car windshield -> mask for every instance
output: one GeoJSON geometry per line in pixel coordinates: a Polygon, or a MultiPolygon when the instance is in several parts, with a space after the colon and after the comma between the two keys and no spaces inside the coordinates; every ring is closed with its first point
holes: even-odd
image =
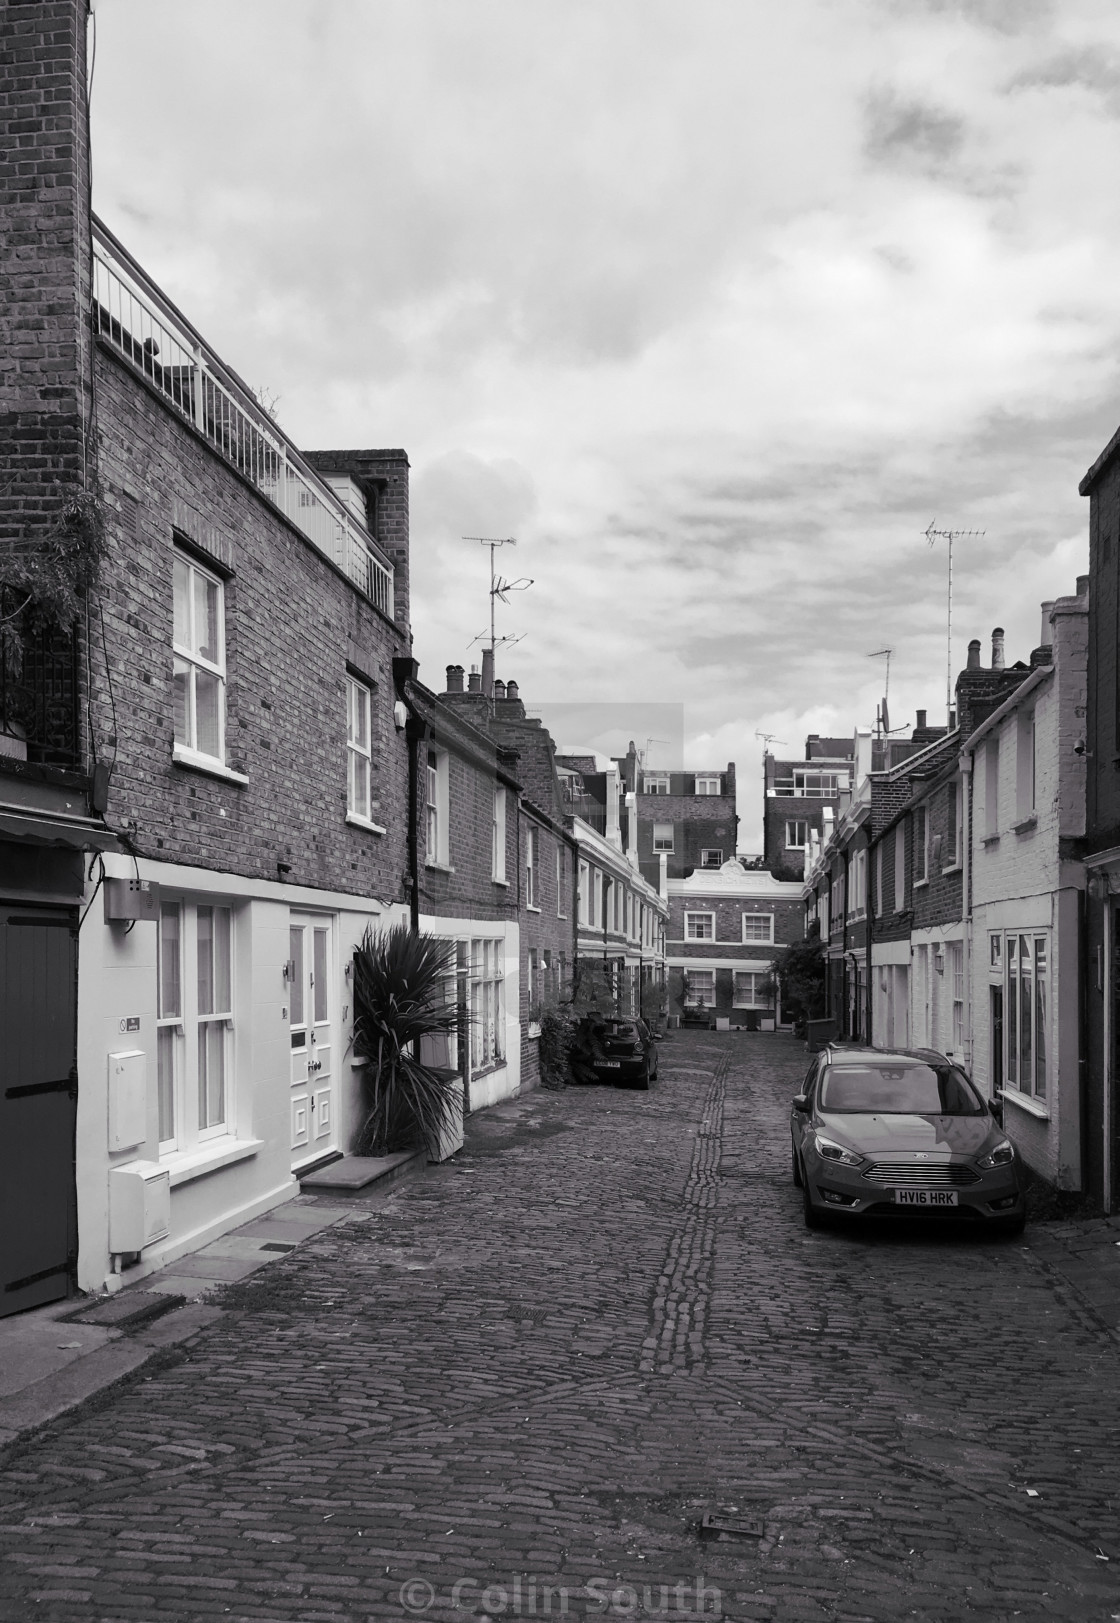
{"type": "Polygon", "coordinates": [[[880,1063],[866,1062],[829,1066],[821,1085],[820,1108],[836,1112],[968,1116],[983,1114],[985,1107],[962,1072],[950,1065],[938,1066],[916,1061],[893,1060],[880,1063]]]}
{"type": "Polygon", "coordinates": [[[606,1020],[604,1024],[604,1036],[635,1040],[640,1040],[640,1033],[638,1027],[632,1022],[606,1020]]]}

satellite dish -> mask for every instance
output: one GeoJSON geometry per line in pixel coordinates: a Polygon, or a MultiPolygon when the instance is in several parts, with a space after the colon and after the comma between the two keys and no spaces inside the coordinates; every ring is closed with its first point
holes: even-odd
{"type": "Polygon", "coordinates": [[[883,734],[886,735],[890,733],[890,725],[887,699],[884,695],[881,705],[881,721],[883,734]]]}

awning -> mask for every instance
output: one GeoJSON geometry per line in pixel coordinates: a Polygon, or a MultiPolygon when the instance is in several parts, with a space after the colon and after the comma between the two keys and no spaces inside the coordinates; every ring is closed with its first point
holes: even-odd
{"type": "Polygon", "coordinates": [[[31,812],[24,814],[4,810],[0,815],[0,839],[8,839],[30,844],[81,850],[124,850],[125,848],[117,835],[100,823],[77,818],[62,819],[31,812]]]}

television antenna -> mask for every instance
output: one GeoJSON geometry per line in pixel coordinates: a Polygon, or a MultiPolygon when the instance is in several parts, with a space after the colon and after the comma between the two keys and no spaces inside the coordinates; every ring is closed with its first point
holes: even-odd
{"type": "Polygon", "coordinates": [[[786,744],[786,741],[780,739],[775,735],[756,730],[754,735],[757,740],[762,740],[767,747],[772,743],[786,744]]]}
{"type": "Polygon", "coordinates": [[[865,657],[874,658],[884,657],[886,662],[885,675],[884,695],[878,718],[879,727],[881,735],[886,735],[890,732],[889,721],[889,675],[891,658],[895,650],[889,646],[870,653],[865,657]]]}
{"type": "Polygon", "coordinates": [[[667,745],[669,741],[664,739],[651,736],[647,736],[645,750],[640,757],[640,763],[644,769],[647,767],[649,759],[650,749],[654,743],[667,745]]]}
{"type": "Polygon", "coordinates": [[[948,725],[952,707],[952,606],[953,584],[953,541],[970,537],[980,537],[986,534],[985,530],[940,530],[935,528],[936,522],[935,518],[924,533],[930,548],[934,546],[938,539],[945,539],[948,544],[947,632],[947,663],[946,716],[948,725]]]}
{"type": "MultiPolygon", "coordinates": [[[[524,633],[514,637],[506,636],[497,639],[495,624],[495,604],[498,599],[508,605],[508,592],[515,590],[526,590],[534,584],[533,579],[524,577],[508,580],[496,573],[496,552],[499,547],[518,545],[514,538],[462,537],[467,541],[474,541],[490,548],[490,623],[489,640],[492,657],[498,644],[513,644],[523,639],[524,633]]],[[[472,644],[485,638],[484,631],[472,640],[472,644]]]]}

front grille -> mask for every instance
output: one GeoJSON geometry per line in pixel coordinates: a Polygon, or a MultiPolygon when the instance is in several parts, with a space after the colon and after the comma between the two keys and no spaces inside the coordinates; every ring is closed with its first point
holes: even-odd
{"type": "Polygon", "coordinates": [[[944,1188],[970,1185],[980,1181],[978,1174],[969,1166],[955,1163],[939,1162],[877,1161],[862,1175],[871,1182],[901,1187],[944,1188]]]}

